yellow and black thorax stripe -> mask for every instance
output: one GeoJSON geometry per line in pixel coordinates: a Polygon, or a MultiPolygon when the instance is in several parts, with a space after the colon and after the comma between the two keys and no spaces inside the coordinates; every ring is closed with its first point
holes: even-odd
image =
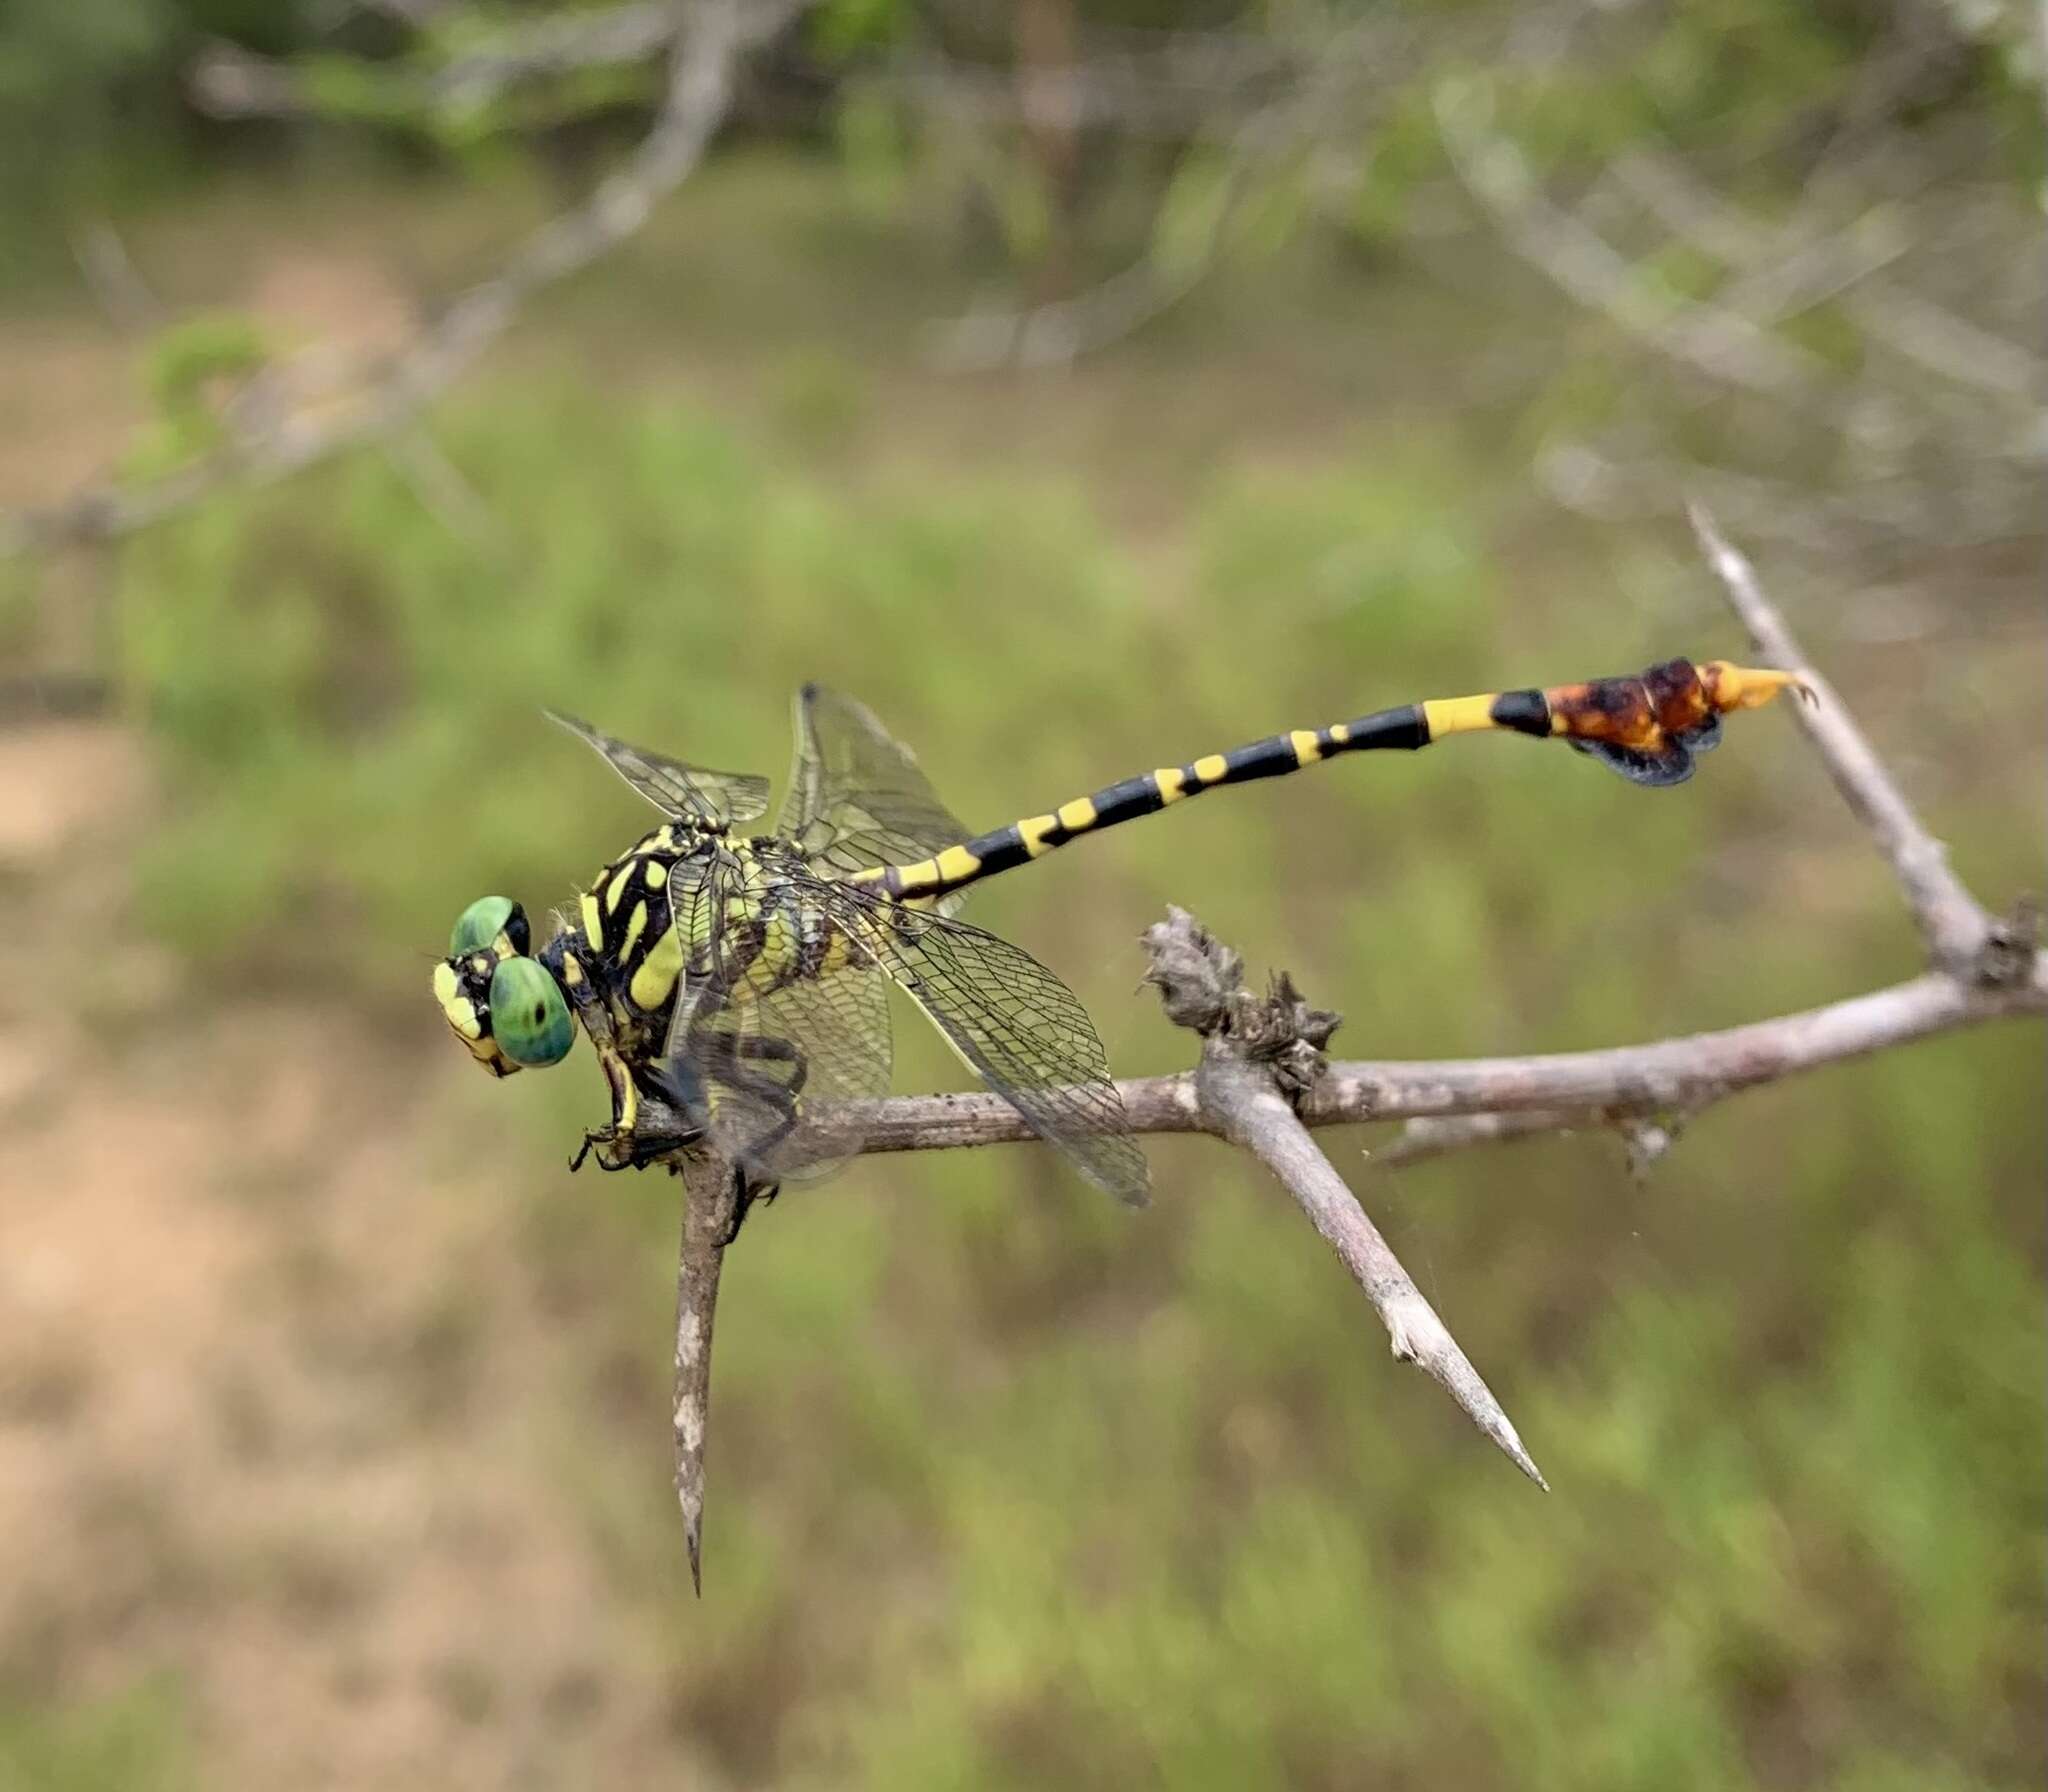
{"type": "Polygon", "coordinates": [[[622,1022],[658,1033],[680,989],[715,972],[730,996],[765,995],[796,981],[819,977],[847,962],[847,938],[801,899],[802,867],[775,838],[736,839],[683,825],[663,824],[603,868],[579,897],[571,941],[579,958],[622,1022]]]}

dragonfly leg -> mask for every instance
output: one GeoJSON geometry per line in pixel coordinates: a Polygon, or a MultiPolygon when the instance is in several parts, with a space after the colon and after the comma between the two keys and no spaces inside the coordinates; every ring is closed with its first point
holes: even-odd
{"type": "Polygon", "coordinates": [[[675,1146],[671,1143],[651,1151],[638,1139],[636,1130],[640,1106],[639,1093],[628,1065],[607,1036],[593,1035],[593,1041],[612,1096],[612,1120],[607,1126],[588,1130],[569,1165],[573,1172],[588,1158],[594,1156],[599,1167],[607,1172],[640,1167],[675,1146]]]}
{"type": "Polygon", "coordinates": [[[735,1182],[735,1197],[731,1221],[721,1245],[721,1249],[730,1247],[736,1240],[746,1216],[757,1201],[764,1206],[773,1204],[779,1192],[779,1185],[772,1183],[757,1183],[742,1169],[735,1167],[733,1171],[735,1182]]]}

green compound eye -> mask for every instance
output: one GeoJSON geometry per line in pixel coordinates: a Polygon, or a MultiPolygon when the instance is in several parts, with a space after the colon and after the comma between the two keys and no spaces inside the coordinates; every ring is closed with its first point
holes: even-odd
{"type": "Polygon", "coordinates": [[[523,912],[517,903],[501,896],[487,896],[472,903],[459,918],[450,935],[449,957],[456,958],[490,948],[501,931],[511,930],[515,949],[523,953],[526,949],[526,930],[523,912]]]}
{"type": "Polygon", "coordinates": [[[572,1022],[563,995],[546,968],[530,958],[511,958],[500,963],[492,974],[489,992],[492,1032],[506,1056],[524,1067],[546,1067],[562,1061],[573,1041],[572,1022]]]}

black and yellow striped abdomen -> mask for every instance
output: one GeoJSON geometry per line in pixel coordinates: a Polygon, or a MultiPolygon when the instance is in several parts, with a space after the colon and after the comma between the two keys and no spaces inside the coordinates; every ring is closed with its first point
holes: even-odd
{"type": "MultiPolygon", "coordinates": [[[[1341,753],[1378,750],[1417,750],[1451,734],[1493,731],[1562,738],[1655,768],[1661,755],[1684,772],[1686,739],[1704,734],[1723,710],[1758,705],[1795,680],[1789,674],[1754,672],[1716,661],[1699,668],[1679,659],[1632,677],[1435,700],[1375,712],[1349,722],[1278,734],[1177,766],[1131,777],[1050,810],[949,847],[922,861],[861,871],[853,877],[906,900],[936,898],[1032,860],[1080,836],[1144,816],[1205,791],[1291,773],[1341,753]]],[[[1629,771],[1642,782],[1674,781],[1629,771]]]]}

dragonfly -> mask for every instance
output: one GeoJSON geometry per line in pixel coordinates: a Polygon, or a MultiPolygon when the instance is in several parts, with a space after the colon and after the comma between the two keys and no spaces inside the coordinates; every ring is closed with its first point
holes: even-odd
{"type": "Polygon", "coordinates": [[[784,1183],[825,1175],[859,1151],[861,1107],[888,1093],[893,1065],[889,987],[904,991],[979,1078],[1085,1179],[1132,1206],[1148,1198],[1148,1173],[1089,1014],[1065,983],[1020,947],[959,917],[960,900],[976,885],[1087,836],[1224,787],[1291,773],[1349,752],[1419,749],[1456,734],[1498,732],[1561,740],[1639,786],[1677,786],[1719,741],[1722,716],[1810,690],[1798,673],[1676,658],[1633,675],[1408,704],[1328,726],[1294,730],[1129,777],[989,832],[971,833],[941,802],[914,758],[859,701],[812,683],[797,694],[793,774],[773,829],[741,836],[770,806],[767,779],[678,761],[551,711],[661,813],[660,823],[597,871],[538,951],[523,907],[506,896],[484,896],[462,911],[432,982],[445,1020],[479,1065],[498,1078],[564,1061],[579,1028],[592,1044],[611,1092],[610,1121],[587,1132],[573,1160],[619,1171],[709,1150],[730,1165],[737,1182],[729,1244],[754,1199],[771,1199],[784,1183]],[[644,1105],[681,1117],[684,1131],[642,1129],[644,1105]]]}

